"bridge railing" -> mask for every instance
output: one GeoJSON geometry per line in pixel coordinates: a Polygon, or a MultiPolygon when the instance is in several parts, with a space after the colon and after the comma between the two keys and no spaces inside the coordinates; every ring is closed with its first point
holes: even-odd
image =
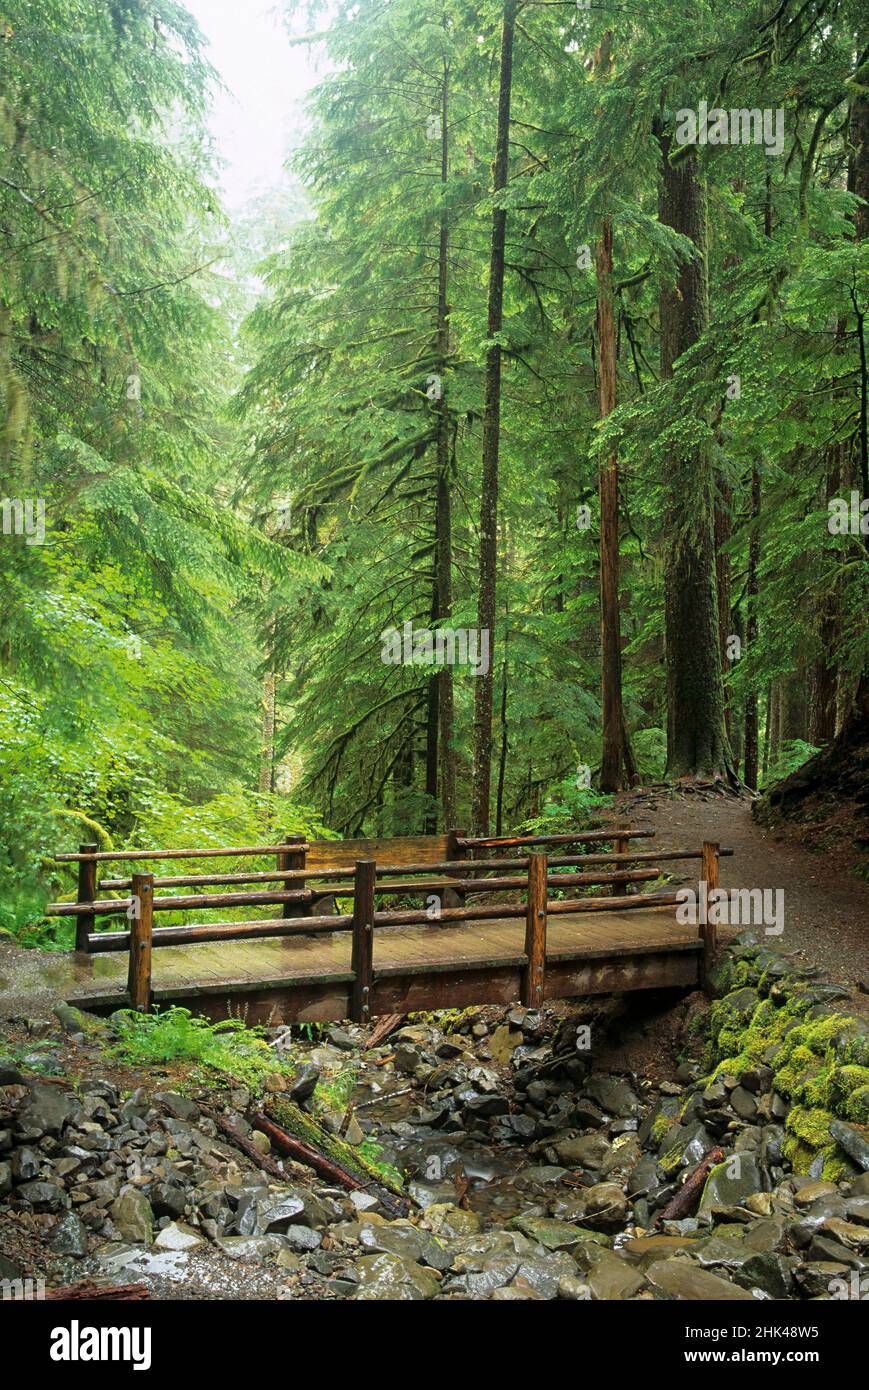
{"type": "MultiPolygon", "coordinates": [[[[305,860],[311,847],[299,836],[275,846],[209,850],[155,851],[101,851],[89,845],[60,859],[80,864],[78,902],[51,904],[52,914],[77,916],[76,949],[88,953],[129,952],[128,990],[133,1008],[148,1009],[152,996],[152,950],[165,946],[339,932],[352,932],[351,1017],[363,1022],[369,1016],[374,934],[376,928],[526,918],[522,998],[527,1005],[543,999],[547,917],[563,913],[600,913],[676,904],[676,893],[639,894],[631,888],[660,877],[662,862],[701,858],[708,887],[718,886],[718,859],[733,852],[708,843],[699,851],[631,852],[630,841],[649,839],[651,832],[619,829],[550,836],[469,838],[451,831],[446,848],[456,856],[473,849],[529,849],[520,857],[434,859],[444,846],[427,843],[418,859],[421,840],[368,842],[386,853],[400,845],[399,862],[379,865],[374,857],[354,860],[351,882],[344,863],[316,868],[305,860]],[[244,874],[155,876],[152,872],[136,872],[128,879],[102,880],[99,889],[131,890],[129,898],[97,898],[96,864],[109,861],[139,861],[269,853],[277,855],[277,869],[248,877],[244,874]],[[281,918],[187,924],[155,929],[155,912],[281,903],[281,918]],[[157,896],[155,888],[274,881],[304,885],[280,890],[157,896]],[[378,909],[377,898],[434,894],[438,907],[378,909]],[[352,915],[312,911],[325,892],[352,899],[352,915]],[[130,917],[130,929],[117,932],[93,932],[94,917],[120,914],[130,917]],[[468,895],[522,893],[525,901],[467,904],[468,895]],[[566,854],[558,847],[587,842],[612,844],[612,850],[588,854],[566,854]],[[607,894],[551,898],[549,892],[573,888],[607,888],[607,894]],[[555,847],[552,857],[540,851],[541,844],[555,847]]],[[[712,961],[715,928],[700,924],[704,960],[712,961]]],[[[343,860],[347,842],[334,842],[333,853],[343,860]]]]}

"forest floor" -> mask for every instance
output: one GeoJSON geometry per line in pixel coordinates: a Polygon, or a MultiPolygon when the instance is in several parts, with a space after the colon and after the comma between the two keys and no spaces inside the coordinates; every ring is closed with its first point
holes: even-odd
{"type": "Polygon", "coordinates": [[[834,846],[819,846],[804,824],[789,823],[766,827],[752,818],[752,800],[709,792],[685,795],[639,788],[616,799],[616,813],[640,827],[654,829],[661,848],[694,846],[699,839],[714,840],[735,853],[721,862],[722,887],[784,890],[784,929],[780,936],[766,936],[764,944],[774,950],[795,955],[820,968],[827,977],[853,992],[855,1007],[866,1009],[869,986],[869,886],[855,871],[855,855],[850,837],[840,836],[834,846]]]}

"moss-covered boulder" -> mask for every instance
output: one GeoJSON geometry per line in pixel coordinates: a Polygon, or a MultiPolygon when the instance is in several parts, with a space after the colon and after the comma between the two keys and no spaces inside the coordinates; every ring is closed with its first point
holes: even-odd
{"type": "Polygon", "coordinates": [[[848,1014],[838,1006],[838,989],[817,981],[817,971],[754,944],[741,943],[726,952],[717,977],[717,987],[725,991],[708,1010],[708,1061],[714,1077],[727,1073],[739,1078],[762,1063],[773,1070],[772,1090],[781,1098],[782,1112],[789,1104],[784,1153],[796,1173],[822,1175],[833,1181],[853,1175],[856,1166],[835,1137],[838,1122],[847,1122],[859,1134],[869,1122],[869,1025],[864,1018],[848,1014]]]}

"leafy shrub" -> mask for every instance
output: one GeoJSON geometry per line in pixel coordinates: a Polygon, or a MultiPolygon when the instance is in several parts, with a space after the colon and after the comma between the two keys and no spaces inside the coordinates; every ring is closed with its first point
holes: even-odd
{"type": "Polygon", "coordinates": [[[180,1007],[146,1014],[128,1010],[120,1011],[113,1019],[118,1040],[111,1050],[120,1059],[133,1065],[147,1065],[174,1062],[195,1063],[231,1077],[254,1089],[258,1088],[269,1074],[293,1069],[276,1057],[265,1040],[263,1030],[258,1027],[249,1028],[241,1020],[233,1019],[213,1023],[180,1007]]]}

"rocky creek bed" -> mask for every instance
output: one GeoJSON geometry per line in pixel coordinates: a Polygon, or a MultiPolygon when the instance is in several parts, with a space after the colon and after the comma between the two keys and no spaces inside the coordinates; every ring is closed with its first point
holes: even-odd
{"type": "Polygon", "coordinates": [[[111,1059],[112,1020],[97,1023],[61,1006],[52,1018],[11,1021],[0,1039],[0,1279],[41,1278],[53,1286],[90,1278],[118,1284],[141,1282],[160,1298],[603,1300],[810,1300],[869,1296],[869,1030],[843,993],[803,965],[742,938],[724,954],[717,1001],[679,1003],[678,1061],[663,1076],[660,1058],[630,1067],[614,1065],[607,1020],[613,1008],[488,1009],[411,1019],[381,1044],[364,1052],[365,1031],[344,1025],[306,1042],[284,1027],[268,1031],[274,1053],[292,1058],[293,1068],[268,1078],[264,1104],[304,1138],[345,1127],[364,1177],[372,1154],[404,1173],[408,1215],[399,1219],[377,1183],[353,1190],[326,1183],[306,1166],[278,1154],[250,1117],[255,1098],[239,1083],[213,1084],[200,1073],[150,1067],[135,1075],[111,1059]],[[221,1117],[252,1142],[267,1171],[226,1134],[221,1117]],[[348,1121],[344,1083],[351,1071],[353,1109],[348,1121]]]}

